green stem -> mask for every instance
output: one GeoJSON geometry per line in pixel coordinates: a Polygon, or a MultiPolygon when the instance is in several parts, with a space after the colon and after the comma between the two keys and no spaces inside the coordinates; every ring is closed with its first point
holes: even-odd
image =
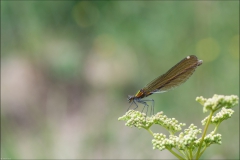
{"type": "Polygon", "coordinates": [[[185,151],[180,150],[179,151],[185,158],[186,160],[187,158],[187,157],[184,152],[185,151]]]}
{"type": "Polygon", "coordinates": [[[218,123],[218,125],[217,123],[213,132],[215,134],[217,130],[220,123],[218,123]]]}
{"type": "Polygon", "coordinates": [[[204,139],[205,136],[209,125],[214,112],[215,111],[211,111],[207,122],[205,126],[204,131],[202,135],[202,139],[201,139],[200,143],[196,157],[196,160],[198,160],[199,159],[201,155],[200,154],[201,149],[204,139]]]}
{"type": "Polygon", "coordinates": [[[190,159],[193,159],[192,151],[193,150],[189,149],[190,157],[190,159]]]}
{"type": "Polygon", "coordinates": [[[201,156],[208,146],[205,146],[201,153],[200,152],[199,158],[201,156]]]}
{"type": "Polygon", "coordinates": [[[172,150],[167,148],[169,151],[179,159],[182,160],[183,160],[185,159],[172,150]]]}
{"type": "Polygon", "coordinates": [[[144,128],[150,133],[153,137],[153,132],[148,128],[144,128]]]}
{"type": "Polygon", "coordinates": [[[184,152],[186,156],[187,159],[189,160],[190,158],[190,154],[189,156],[188,150],[185,149],[184,152]]]}

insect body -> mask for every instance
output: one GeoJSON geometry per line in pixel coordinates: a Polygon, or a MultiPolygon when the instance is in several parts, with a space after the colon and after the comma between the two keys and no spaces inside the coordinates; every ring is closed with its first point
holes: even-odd
{"type": "Polygon", "coordinates": [[[198,59],[195,55],[190,55],[183,59],[164,74],[158,77],[152,81],[143,88],[138,91],[135,95],[129,96],[128,95],[128,100],[131,104],[128,109],[129,111],[129,109],[132,104],[132,103],[136,104],[136,108],[134,108],[135,110],[138,106],[137,103],[140,103],[144,105],[143,111],[146,105],[148,107],[147,101],[151,101],[152,103],[152,112],[154,115],[154,109],[153,104],[154,106],[154,101],[153,99],[143,100],[143,98],[147,97],[152,94],[155,93],[160,93],[165,92],[178,86],[186,81],[193,73],[197,67],[201,65],[203,61],[198,59]]]}

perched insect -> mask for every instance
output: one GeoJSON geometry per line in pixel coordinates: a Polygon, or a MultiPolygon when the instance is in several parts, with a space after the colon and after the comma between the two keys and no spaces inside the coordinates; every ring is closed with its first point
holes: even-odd
{"type": "Polygon", "coordinates": [[[143,100],[143,98],[148,97],[148,96],[153,94],[154,93],[160,93],[165,92],[178,86],[186,81],[193,73],[197,67],[201,65],[203,61],[198,59],[195,55],[190,55],[183,59],[164,74],[158,77],[152,81],[143,88],[138,91],[135,95],[130,96],[129,94],[128,99],[128,100],[131,104],[128,109],[128,111],[133,103],[137,106],[133,109],[135,110],[138,106],[137,103],[140,103],[144,105],[143,110],[147,105],[147,112],[148,110],[148,106],[147,102],[150,101],[152,102],[151,111],[154,115],[154,101],[153,99],[149,99],[143,100]]]}

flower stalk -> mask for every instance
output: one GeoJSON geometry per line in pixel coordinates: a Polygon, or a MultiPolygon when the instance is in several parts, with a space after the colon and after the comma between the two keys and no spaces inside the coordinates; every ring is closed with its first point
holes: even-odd
{"type": "Polygon", "coordinates": [[[221,134],[216,133],[218,128],[222,121],[226,120],[231,117],[234,112],[231,108],[238,104],[238,97],[234,95],[228,96],[218,95],[214,95],[213,97],[208,99],[201,97],[197,97],[196,99],[203,107],[203,113],[210,111],[210,115],[202,120],[202,125],[205,125],[203,132],[203,134],[202,130],[193,124],[189,125],[189,127],[183,130],[182,128],[187,124],[183,123],[179,123],[175,118],[169,118],[161,112],[158,112],[157,114],[150,117],[146,117],[146,114],[138,111],[133,110],[129,110],[126,114],[119,118],[118,120],[126,121],[125,125],[129,127],[136,127],[140,129],[144,129],[148,131],[153,137],[152,141],[153,149],[157,149],[161,151],[166,149],[170,152],[176,157],[181,160],[186,159],[194,159],[198,160],[202,155],[208,147],[209,147],[213,144],[222,144],[221,134]],[[155,133],[150,129],[153,125],[157,125],[163,127],[169,132],[168,136],[161,133],[155,133]],[[208,129],[211,124],[215,125],[214,130],[208,134],[207,133],[208,129]],[[199,138],[197,137],[202,133],[201,137],[199,138]],[[177,136],[177,132],[180,132],[177,136]],[[220,111],[217,113],[215,112],[220,111]]]}

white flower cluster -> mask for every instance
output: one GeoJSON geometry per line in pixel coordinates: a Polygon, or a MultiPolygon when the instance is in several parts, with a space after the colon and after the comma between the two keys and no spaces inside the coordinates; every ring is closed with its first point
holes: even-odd
{"type": "Polygon", "coordinates": [[[188,129],[186,129],[177,136],[171,135],[170,135],[168,140],[165,135],[157,133],[154,134],[154,139],[152,140],[153,148],[154,149],[164,150],[165,148],[170,149],[175,148],[179,150],[183,150],[191,148],[192,149],[193,149],[200,145],[199,144],[200,140],[197,137],[197,135],[201,133],[201,129],[198,129],[196,125],[195,127],[193,124],[191,124],[188,129]]]}
{"type": "Polygon", "coordinates": [[[163,115],[163,112],[158,112],[154,117],[153,115],[154,124],[158,124],[165,128],[171,133],[173,134],[182,129],[181,127],[186,125],[184,123],[180,123],[174,118],[169,118],[165,115],[163,115]]]}
{"type": "Polygon", "coordinates": [[[146,114],[144,113],[142,113],[138,111],[133,110],[129,110],[126,114],[119,118],[118,120],[122,120],[127,121],[125,124],[126,126],[133,127],[133,126],[139,128],[149,128],[153,123],[152,117],[146,117],[146,114]]]}
{"type": "MultiPolygon", "coordinates": [[[[133,110],[129,110],[126,114],[119,118],[118,120],[126,121],[125,125],[131,127],[143,128],[149,131],[149,133],[153,135],[154,139],[152,140],[153,148],[154,149],[162,150],[167,149],[175,155],[175,151],[173,150],[177,150],[184,155],[189,154],[190,158],[196,150],[197,156],[201,155],[205,150],[208,147],[212,144],[221,144],[221,134],[213,134],[217,131],[218,126],[222,121],[227,119],[231,117],[234,112],[231,108],[238,103],[238,97],[234,95],[228,96],[218,95],[214,95],[213,97],[208,99],[201,97],[197,97],[196,99],[203,107],[204,112],[210,110],[211,112],[210,114],[211,118],[210,123],[216,124],[215,129],[210,134],[206,135],[207,127],[205,127],[204,134],[198,139],[198,135],[203,131],[196,126],[192,124],[186,129],[177,136],[175,133],[182,130],[182,126],[186,126],[184,123],[180,123],[174,118],[169,118],[161,112],[158,112],[157,114],[150,117],[146,117],[146,114],[138,111],[133,110]],[[153,133],[150,128],[153,124],[157,124],[163,127],[170,132],[170,134],[167,139],[167,136],[161,133],[153,133]],[[217,114],[213,116],[213,115],[218,109],[222,109],[217,114]]],[[[202,124],[205,125],[208,121],[209,116],[202,120],[202,124]]],[[[178,153],[176,155],[179,159],[178,153]]]]}
{"type": "Polygon", "coordinates": [[[223,107],[227,108],[231,108],[237,104],[238,104],[238,96],[234,95],[228,96],[221,95],[217,95],[215,94],[212,98],[206,99],[201,96],[202,97],[197,97],[196,100],[197,101],[202,105],[203,105],[203,112],[207,112],[207,110],[216,110],[223,107]]]}
{"type": "Polygon", "coordinates": [[[153,148],[154,149],[159,149],[161,151],[165,149],[165,148],[169,148],[170,149],[176,146],[175,142],[173,140],[169,139],[166,138],[166,135],[165,135],[161,133],[154,133],[154,139],[152,140],[153,148]]]}
{"type": "Polygon", "coordinates": [[[180,150],[184,150],[186,148],[193,148],[193,149],[197,146],[198,146],[200,141],[198,140],[197,135],[201,133],[201,129],[198,129],[196,125],[195,127],[192,123],[187,130],[186,128],[184,131],[184,133],[182,132],[179,134],[180,142],[178,146],[178,147],[180,150]]]}
{"type": "MultiPolygon", "coordinates": [[[[218,124],[222,122],[222,121],[227,119],[231,117],[231,116],[234,112],[234,110],[230,109],[225,109],[227,108],[223,107],[220,112],[217,113],[215,117],[214,115],[211,120],[211,123],[218,124]]],[[[203,120],[201,121],[202,125],[205,125],[207,123],[209,116],[208,116],[203,120]]]]}
{"type": "Polygon", "coordinates": [[[211,133],[205,136],[204,139],[205,145],[209,146],[211,144],[221,144],[222,143],[221,140],[221,134],[214,134],[214,132],[211,132],[211,133]]]}
{"type": "Polygon", "coordinates": [[[139,128],[148,128],[154,124],[158,124],[165,128],[171,133],[173,134],[182,129],[181,127],[186,125],[183,123],[178,123],[178,121],[174,118],[169,118],[165,115],[163,115],[163,112],[159,112],[155,115],[153,115],[150,117],[146,117],[146,114],[138,111],[133,110],[129,110],[126,114],[118,119],[118,120],[122,120],[127,121],[125,124],[126,126],[133,127],[133,126],[139,128]]]}

